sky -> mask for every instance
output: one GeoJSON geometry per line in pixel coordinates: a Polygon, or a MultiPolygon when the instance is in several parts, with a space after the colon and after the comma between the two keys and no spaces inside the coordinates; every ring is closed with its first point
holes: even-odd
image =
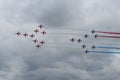
{"type": "MultiPolygon", "coordinates": [[[[120,55],[110,54],[99,54],[91,53],[86,55],[78,43],[73,44],[68,40],[72,37],[76,39],[81,38],[83,39],[85,44],[90,45],[100,45],[102,44],[118,46],[120,45],[119,39],[106,39],[102,38],[98,39],[90,38],[86,39],[82,36],[53,34],[48,33],[56,32],[79,33],[84,34],[88,33],[89,34],[92,29],[98,30],[117,31],[119,32],[120,20],[120,9],[119,0],[0,0],[0,56],[0,80],[120,80],[120,55]],[[42,34],[40,38],[45,40],[48,44],[39,49],[35,48],[30,38],[18,37],[15,33],[19,31],[23,33],[27,32],[31,34],[36,27],[41,24],[43,24],[47,33],[44,37],[42,34]]],[[[117,51],[115,50],[109,50],[112,51],[117,51]]]]}

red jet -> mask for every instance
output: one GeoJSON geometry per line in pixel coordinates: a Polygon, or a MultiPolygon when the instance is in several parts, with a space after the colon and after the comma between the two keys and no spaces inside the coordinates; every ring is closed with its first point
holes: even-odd
{"type": "Polygon", "coordinates": [[[35,37],[35,35],[31,34],[30,36],[31,38],[35,37]]]}
{"type": "Polygon", "coordinates": [[[39,44],[35,46],[38,48],[41,47],[39,44]]]}
{"type": "Polygon", "coordinates": [[[19,32],[16,33],[18,36],[22,34],[19,32]]]}
{"type": "Polygon", "coordinates": [[[40,29],[44,27],[41,23],[41,25],[37,27],[41,28],[40,29]]]}
{"type": "Polygon", "coordinates": [[[46,43],[43,41],[40,42],[42,46],[44,44],[46,43]]]}
{"type": "Polygon", "coordinates": [[[33,31],[36,33],[38,33],[40,31],[36,29],[36,30],[33,31]]]}
{"type": "Polygon", "coordinates": [[[22,35],[26,36],[24,37],[27,37],[29,35],[26,33],[22,35]]]}
{"type": "Polygon", "coordinates": [[[40,33],[44,34],[42,35],[45,35],[47,33],[44,31],[40,33]]]}
{"type": "Polygon", "coordinates": [[[36,39],[32,41],[35,43],[37,43],[39,41],[36,39]]]}

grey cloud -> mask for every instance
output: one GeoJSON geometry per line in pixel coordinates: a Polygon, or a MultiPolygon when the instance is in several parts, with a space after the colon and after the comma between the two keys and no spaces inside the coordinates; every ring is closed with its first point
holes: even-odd
{"type": "MultiPolygon", "coordinates": [[[[22,38],[17,37],[10,33],[15,33],[16,30],[21,30],[25,31],[25,29],[29,31],[31,29],[30,25],[33,24],[38,24],[42,23],[50,27],[59,27],[70,26],[79,25],[80,27],[73,27],[76,28],[86,28],[87,30],[87,27],[81,27],[82,25],[87,26],[92,25],[94,26],[89,28],[102,29],[107,28],[112,28],[115,30],[119,29],[119,6],[117,1],[113,1],[109,2],[108,0],[95,0],[97,1],[91,0],[93,1],[85,0],[86,1],[81,0],[77,1],[69,0],[59,1],[54,0],[50,1],[44,0],[36,0],[32,1],[26,0],[17,1],[19,0],[4,1],[0,0],[1,3],[0,8],[1,13],[0,14],[1,17],[0,24],[0,37],[0,50],[0,79],[3,80],[58,80],[102,80],[100,79],[107,80],[119,80],[119,71],[117,71],[116,66],[113,66],[114,61],[117,57],[115,55],[95,54],[91,54],[93,53],[87,54],[87,55],[83,53],[83,49],[61,48],[43,48],[37,49],[33,47],[34,45],[30,43],[31,41],[30,39],[22,38]],[[100,27],[102,26],[108,26],[106,27],[100,27]]],[[[69,37],[64,36],[62,37],[57,36],[55,37],[48,37],[48,40],[52,40],[54,45],[57,46],[54,42],[59,40],[64,42],[64,38],[68,41],[71,36],[69,37]]],[[[63,44],[65,45],[63,46],[80,47],[72,44],[68,45],[63,44]]],[[[117,41],[118,43],[118,40],[113,40],[112,38],[111,42],[113,41],[117,41]]],[[[104,39],[103,41],[108,41],[104,39]]],[[[90,41],[92,45],[92,42],[94,41],[90,41]]],[[[99,40],[103,40],[101,39],[96,39],[99,40]]],[[[89,44],[89,41],[88,43],[85,44],[89,44]]],[[[84,33],[86,33],[85,30],[84,33]]]]}
{"type": "Polygon", "coordinates": [[[12,2],[7,2],[3,4],[7,6],[3,6],[1,15],[4,17],[2,19],[11,23],[14,23],[15,24],[17,20],[17,25],[18,23],[21,24],[30,22],[37,23],[42,23],[46,25],[47,26],[55,27],[56,26],[64,26],[66,25],[75,19],[75,16],[77,19],[76,13],[77,15],[77,9],[75,8],[72,9],[71,7],[72,7],[75,5],[71,3],[73,5],[69,5],[69,1],[68,0],[64,1],[63,0],[61,1],[60,1],[56,0],[58,1],[53,0],[49,2],[45,0],[46,1],[40,0],[42,1],[36,1],[38,0],[32,1],[24,0],[20,1],[12,0],[12,2]],[[18,4],[15,3],[20,3],[18,4]],[[73,11],[74,9],[74,13],[73,11]],[[15,6],[12,6],[13,5],[15,6]]]}
{"type": "Polygon", "coordinates": [[[56,3],[43,13],[42,12],[41,18],[40,18],[42,22],[47,23],[47,25],[54,27],[57,26],[55,27],[59,26],[57,27],[62,26],[63,26],[70,22],[72,19],[72,15],[70,11],[67,6],[67,5],[66,1],[65,4],[63,0],[62,2],[60,1],[59,1],[56,3]]]}

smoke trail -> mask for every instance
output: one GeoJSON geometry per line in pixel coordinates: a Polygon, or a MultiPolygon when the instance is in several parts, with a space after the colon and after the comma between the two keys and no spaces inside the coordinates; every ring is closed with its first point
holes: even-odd
{"type": "Polygon", "coordinates": [[[110,36],[98,35],[98,37],[102,37],[109,38],[120,38],[120,36],[110,36]]]}
{"type": "Polygon", "coordinates": [[[110,47],[104,46],[106,47],[102,46],[96,46],[96,48],[100,48],[111,49],[120,49],[119,47],[110,47]]]}
{"type": "Polygon", "coordinates": [[[104,44],[108,44],[112,45],[110,44],[114,45],[118,44],[118,42],[108,41],[110,42],[106,41],[102,42],[104,41],[95,41],[95,43],[104,44]]]}
{"type": "Polygon", "coordinates": [[[110,52],[98,51],[89,51],[87,52],[98,53],[109,54],[120,54],[120,52],[110,52]]]}
{"type": "Polygon", "coordinates": [[[83,48],[79,47],[81,48],[71,47],[59,46],[54,46],[50,45],[48,46],[44,46],[44,48],[60,48],[67,49],[65,48],[72,49],[78,49],[78,50],[83,48]]]}
{"type": "Polygon", "coordinates": [[[111,34],[120,34],[120,32],[110,32],[100,31],[96,31],[94,32],[100,33],[111,34]]]}
{"type": "Polygon", "coordinates": [[[47,34],[59,35],[57,34],[62,35],[73,35],[80,36],[84,36],[84,34],[71,33],[62,33],[54,32],[50,32],[47,34]]]}
{"type": "Polygon", "coordinates": [[[50,30],[70,30],[83,31],[89,31],[89,29],[85,29],[75,28],[64,28],[66,27],[62,28],[55,28],[57,29],[53,28],[49,28],[47,27],[44,29],[48,30],[52,29],[50,30]]]}
{"type": "Polygon", "coordinates": [[[81,34],[71,33],[60,33],[54,32],[52,33],[48,33],[51,34],[61,34],[72,35],[79,35],[81,34]]]}

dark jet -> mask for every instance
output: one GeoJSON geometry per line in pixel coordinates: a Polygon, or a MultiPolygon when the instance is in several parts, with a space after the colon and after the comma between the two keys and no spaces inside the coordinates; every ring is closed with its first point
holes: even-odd
{"type": "Polygon", "coordinates": [[[89,51],[87,50],[85,51],[86,55],[89,51]]]}
{"type": "Polygon", "coordinates": [[[42,24],[38,26],[40,29],[44,27],[42,24]]]}
{"type": "Polygon", "coordinates": [[[36,39],[32,41],[35,43],[37,43],[39,41],[36,39]]]}
{"type": "Polygon", "coordinates": [[[40,33],[44,34],[43,35],[47,33],[44,31],[40,33]]]}
{"type": "Polygon", "coordinates": [[[90,31],[92,32],[93,35],[95,32],[95,30],[90,31]]]}
{"type": "Polygon", "coordinates": [[[41,47],[39,44],[35,46],[38,48],[41,47]]]}
{"type": "Polygon", "coordinates": [[[29,35],[26,33],[22,35],[26,36],[24,37],[27,37],[29,35]]]}
{"type": "Polygon", "coordinates": [[[93,45],[92,48],[93,49],[97,48],[93,45]]]}
{"type": "Polygon", "coordinates": [[[18,36],[22,34],[19,32],[16,33],[18,36]]]}
{"type": "Polygon", "coordinates": [[[82,44],[82,48],[85,49],[86,47],[85,43],[83,46],[82,44]]]}
{"type": "Polygon", "coordinates": [[[73,37],[71,40],[70,38],[71,42],[72,42],[76,41],[75,40],[73,37]]]}
{"type": "Polygon", "coordinates": [[[31,34],[30,36],[31,38],[35,37],[35,35],[31,34]]]}
{"type": "Polygon", "coordinates": [[[85,34],[84,37],[87,38],[88,36],[89,35],[85,34]]]}
{"type": "Polygon", "coordinates": [[[78,43],[82,42],[82,40],[80,39],[78,39],[78,43]]]}
{"type": "Polygon", "coordinates": [[[40,31],[36,29],[36,30],[33,31],[36,33],[38,33],[40,31]]]}
{"type": "Polygon", "coordinates": [[[44,44],[46,43],[43,41],[40,42],[42,46],[44,44]]]}
{"type": "Polygon", "coordinates": [[[96,33],[94,37],[97,38],[98,36],[96,33]]]}

